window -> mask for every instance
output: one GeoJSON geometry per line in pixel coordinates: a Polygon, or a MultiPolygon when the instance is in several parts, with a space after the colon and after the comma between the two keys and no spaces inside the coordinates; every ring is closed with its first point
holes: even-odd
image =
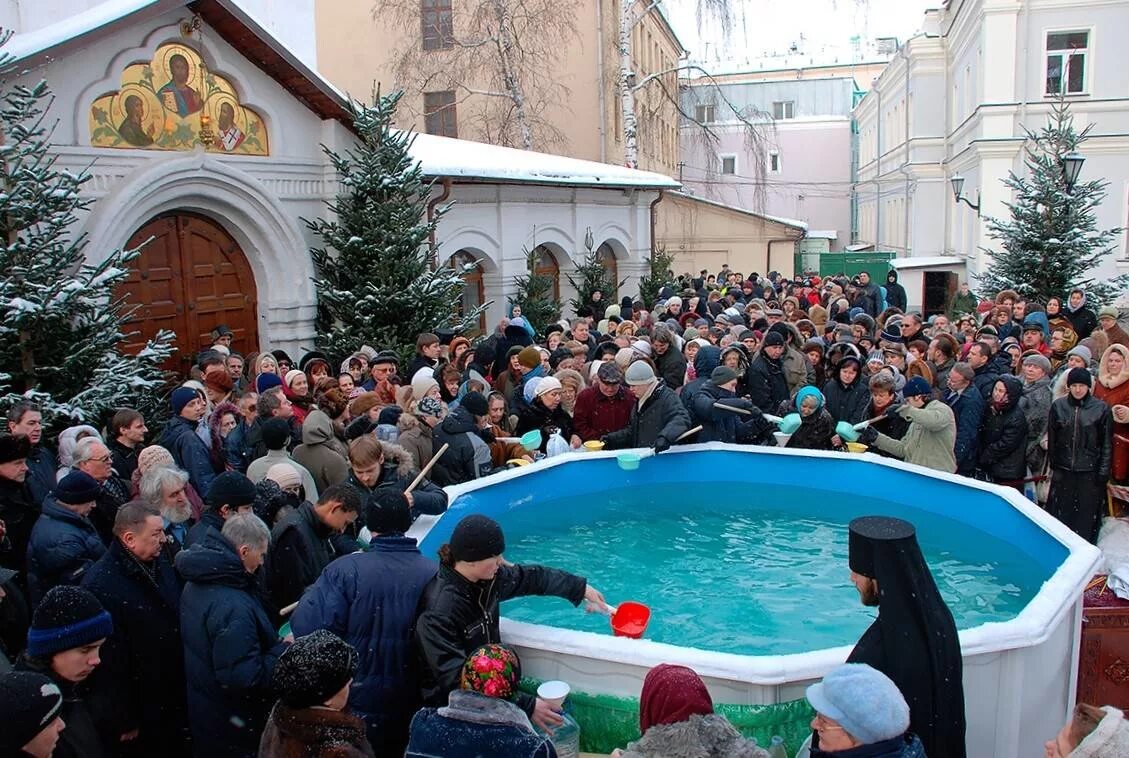
{"type": "Polygon", "coordinates": [[[429,134],[454,138],[458,137],[455,91],[424,92],[425,131],[429,134]]]}
{"type": "Polygon", "coordinates": [[[1045,95],[1069,94],[1078,94],[1086,92],[1086,67],[1089,31],[1064,31],[1062,32],[1049,32],[1046,37],[1046,76],[1045,95]]]}
{"type": "Polygon", "coordinates": [[[422,47],[424,51],[450,49],[453,45],[452,9],[451,0],[420,0],[421,16],[421,33],[422,47]]]}
{"type": "Polygon", "coordinates": [[[769,173],[780,173],[781,169],[781,161],[779,151],[770,151],[768,155],[768,169],[769,173]]]}
{"type": "Polygon", "coordinates": [[[725,155],[720,156],[721,170],[722,175],[736,175],[736,156],[732,155],[725,155]]]}
{"type": "Polygon", "coordinates": [[[715,121],[715,104],[698,104],[695,109],[695,118],[700,123],[711,123],[715,121]]]}
{"type": "Polygon", "coordinates": [[[778,101],[773,103],[773,119],[778,120],[790,119],[794,118],[794,101],[778,101]]]}

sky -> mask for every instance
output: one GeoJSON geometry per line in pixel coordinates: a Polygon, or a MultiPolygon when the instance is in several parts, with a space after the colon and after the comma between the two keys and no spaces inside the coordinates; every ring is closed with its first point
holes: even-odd
{"type": "Polygon", "coordinates": [[[683,44],[690,52],[691,61],[704,64],[713,74],[738,69],[745,63],[767,56],[784,56],[795,43],[803,58],[816,58],[825,63],[850,60],[853,35],[862,39],[892,36],[904,41],[920,29],[925,8],[939,7],[941,0],[729,0],[733,9],[733,23],[727,40],[717,19],[705,14],[699,25],[698,8],[701,0],[664,0],[663,9],[683,44]]]}

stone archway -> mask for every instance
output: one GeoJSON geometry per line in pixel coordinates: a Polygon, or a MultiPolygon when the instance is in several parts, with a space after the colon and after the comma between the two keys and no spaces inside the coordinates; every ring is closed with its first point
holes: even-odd
{"type": "Polygon", "coordinates": [[[257,289],[250,265],[240,246],[220,224],[201,214],[174,211],[152,219],[134,233],[127,244],[130,249],[144,244],[138,257],[131,263],[129,278],[118,288],[116,295],[125,299],[127,307],[136,307],[129,326],[137,332],[122,346],[126,351],[136,352],[162,328],[175,332],[177,351],[165,367],[186,374],[199,350],[209,345],[210,331],[222,323],[230,327],[234,334],[232,350],[245,355],[258,347],[257,289]]]}
{"type": "MultiPolygon", "coordinates": [[[[460,313],[469,313],[483,305],[485,301],[484,269],[472,251],[467,249],[461,249],[451,256],[448,263],[462,274],[465,286],[460,304],[460,313]]],[[[486,325],[486,316],[484,310],[478,317],[478,329],[480,334],[485,333],[486,325]]]]}
{"type": "Polygon", "coordinates": [[[535,275],[551,277],[553,284],[553,299],[559,301],[561,296],[560,267],[559,261],[550,246],[542,243],[535,248],[535,275]]]}

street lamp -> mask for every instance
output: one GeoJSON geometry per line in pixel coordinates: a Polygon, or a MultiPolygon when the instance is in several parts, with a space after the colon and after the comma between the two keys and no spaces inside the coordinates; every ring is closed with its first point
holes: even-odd
{"type": "Polygon", "coordinates": [[[1079,153],[1073,151],[1062,156],[1061,161],[1063,176],[1068,191],[1073,188],[1077,180],[1086,157],[1079,153]]]}
{"type": "Polygon", "coordinates": [[[977,201],[974,205],[968,198],[962,196],[962,192],[965,180],[961,175],[953,175],[950,180],[953,191],[955,202],[963,201],[971,208],[977,212],[978,218],[980,214],[980,192],[977,193],[977,201]]]}

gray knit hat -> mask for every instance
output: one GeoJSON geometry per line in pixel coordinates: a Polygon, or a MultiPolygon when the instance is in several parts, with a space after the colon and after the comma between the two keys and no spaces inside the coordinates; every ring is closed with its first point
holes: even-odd
{"type": "Polygon", "coordinates": [[[653,383],[656,379],[655,375],[650,365],[644,361],[635,361],[630,365],[625,373],[625,380],[627,385],[643,385],[653,383]]]}

